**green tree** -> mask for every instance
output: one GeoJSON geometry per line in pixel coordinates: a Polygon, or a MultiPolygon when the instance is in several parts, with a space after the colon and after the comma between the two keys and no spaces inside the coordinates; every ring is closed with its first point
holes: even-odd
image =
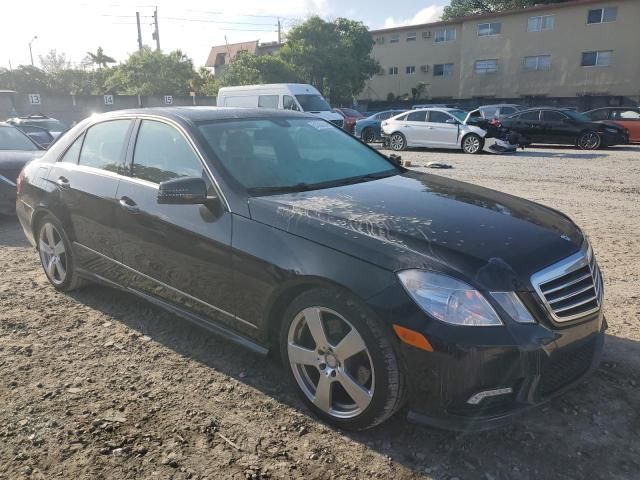
{"type": "Polygon", "coordinates": [[[107,67],[109,63],[116,63],[115,59],[105,54],[102,47],[98,47],[96,53],[87,52],[88,59],[90,63],[98,67],[98,68],[102,68],[107,67]]]}
{"type": "Polygon", "coordinates": [[[193,64],[190,58],[178,50],[167,54],[144,47],[142,51],[136,52],[130,55],[127,61],[118,66],[113,68],[105,82],[105,88],[109,91],[132,95],[138,94],[143,95],[162,95],[166,94],[179,95],[187,95],[190,90],[190,84],[194,74],[193,64]]]}
{"type": "Polygon", "coordinates": [[[257,55],[246,52],[240,52],[226,68],[220,81],[221,85],[245,85],[261,83],[294,83],[300,81],[301,78],[294,66],[287,62],[277,55],[257,55]]]}
{"type": "Polygon", "coordinates": [[[14,90],[21,93],[47,93],[53,91],[49,75],[43,70],[30,65],[22,65],[12,70],[0,69],[0,89],[14,90]]]}
{"type": "Polygon", "coordinates": [[[44,56],[40,55],[39,57],[42,70],[48,74],[51,75],[70,68],[70,63],[67,59],[66,54],[62,53],[58,54],[56,49],[52,49],[44,56]]]}
{"type": "Polygon", "coordinates": [[[504,11],[505,10],[529,7],[538,4],[542,4],[561,3],[569,0],[451,0],[450,5],[445,7],[443,14],[443,20],[446,20],[465,16],[504,11]]]}
{"type": "Polygon", "coordinates": [[[287,37],[287,42],[278,55],[286,62],[294,65],[304,81],[313,85],[334,102],[349,102],[364,89],[366,80],[379,71],[380,66],[370,55],[373,45],[371,35],[363,23],[341,18],[328,22],[315,16],[292,28],[287,37]]]}

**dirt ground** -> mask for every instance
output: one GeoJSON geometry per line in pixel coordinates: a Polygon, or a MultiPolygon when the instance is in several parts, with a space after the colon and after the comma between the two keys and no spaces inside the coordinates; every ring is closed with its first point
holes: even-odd
{"type": "Polygon", "coordinates": [[[520,195],[565,211],[588,233],[605,276],[606,314],[610,325],[603,364],[593,376],[566,395],[519,418],[513,425],[489,432],[457,434],[411,425],[401,413],[377,429],[355,434],[331,429],[312,417],[283,378],[283,371],[275,361],[259,357],[127,294],[96,285],[70,295],[58,293],[47,283],[34,251],[28,246],[15,218],[0,218],[0,479],[38,478],[67,479],[137,478],[214,479],[238,478],[445,479],[640,479],[640,147],[621,147],[592,153],[566,149],[531,149],[513,156],[471,156],[455,152],[403,152],[402,156],[420,166],[432,160],[451,164],[454,169],[428,171],[520,195]]]}

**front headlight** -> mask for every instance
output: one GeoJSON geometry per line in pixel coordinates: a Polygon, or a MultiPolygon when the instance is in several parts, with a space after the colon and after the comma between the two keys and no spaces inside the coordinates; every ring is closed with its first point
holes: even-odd
{"type": "Polygon", "coordinates": [[[497,314],[482,294],[469,285],[446,275],[422,270],[406,270],[398,273],[398,277],[409,294],[424,311],[435,318],[446,323],[454,325],[479,326],[498,326],[503,324],[497,314]]]}

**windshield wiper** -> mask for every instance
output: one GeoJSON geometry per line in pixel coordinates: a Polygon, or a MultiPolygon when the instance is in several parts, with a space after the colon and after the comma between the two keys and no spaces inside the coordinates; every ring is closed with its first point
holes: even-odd
{"type": "Polygon", "coordinates": [[[251,194],[257,194],[286,193],[308,191],[314,189],[314,185],[306,183],[297,183],[299,184],[280,186],[270,186],[256,187],[248,188],[247,191],[251,194]]]}

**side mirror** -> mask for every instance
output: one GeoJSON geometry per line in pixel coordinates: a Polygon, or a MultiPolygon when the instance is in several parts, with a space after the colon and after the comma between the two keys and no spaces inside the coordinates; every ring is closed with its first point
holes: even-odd
{"type": "Polygon", "coordinates": [[[166,181],[160,183],[157,196],[157,204],[185,205],[190,204],[205,204],[207,201],[207,187],[205,181],[199,177],[182,177],[166,181]]]}

